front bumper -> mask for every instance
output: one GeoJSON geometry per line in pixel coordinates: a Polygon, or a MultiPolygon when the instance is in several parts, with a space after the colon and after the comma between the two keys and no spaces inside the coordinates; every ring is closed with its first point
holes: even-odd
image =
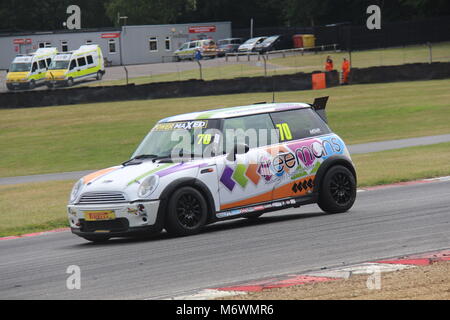
{"type": "Polygon", "coordinates": [[[93,235],[106,235],[112,237],[130,236],[134,235],[147,234],[158,231],[159,227],[156,224],[160,200],[155,201],[139,202],[131,203],[109,204],[85,205],[67,205],[69,223],[71,228],[72,233],[82,237],[93,235]],[[101,212],[106,211],[114,213],[115,218],[110,220],[104,220],[88,221],[86,218],[86,212],[101,212]]]}
{"type": "Polygon", "coordinates": [[[30,88],[30,83],[29,81],[17,80],[19,81],[9,80],[6,83],[7,87],[9,90],[22,89],[26,89],[30,88]]]}

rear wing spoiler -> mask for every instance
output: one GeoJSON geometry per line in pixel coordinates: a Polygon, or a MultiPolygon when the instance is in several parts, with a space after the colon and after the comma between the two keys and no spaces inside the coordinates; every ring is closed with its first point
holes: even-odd
{"type": "Polygon", "coordinates": [[[325,122],[328,123],[326,114],[325,110],[329,97],[330,96],[326,96],[324,97],[320,97],[315,99],[313,103],[314,104],[311,104],[312,107],[325,122]]]}

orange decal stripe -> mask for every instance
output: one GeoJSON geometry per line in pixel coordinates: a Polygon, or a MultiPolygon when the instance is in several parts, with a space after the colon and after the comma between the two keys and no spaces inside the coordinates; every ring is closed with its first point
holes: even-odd
{"type": "Polygon", "coordinates": [[[104,169],[92,173],[87,175],[84,177],[83,178],[84,183],[86,184],[101,176],[105,174],[113,171],[117,169],[119,169],[115,167],[110,168],[104,169]]]}

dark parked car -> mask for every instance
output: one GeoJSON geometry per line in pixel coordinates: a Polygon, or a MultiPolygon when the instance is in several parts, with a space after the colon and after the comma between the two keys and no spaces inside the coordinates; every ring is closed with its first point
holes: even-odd
{"type": "Polygon", "coordinates": [[[255,51],[257,52],[264,53],[270,51],[278,50],[282,50],[292,48],[292,41],[290,38],[280,35],[275,35],[269,37],[262,42],[256,45],[255,47],[255,51]]]}
{"type": "Polygon", "coordinates": [[[217,42],[218,48],[218,56],[223,56],[227,53],[237,52],[239,47],[243,42],[243,38],[228,38],[226,39],[222,39],[217,42]]]}

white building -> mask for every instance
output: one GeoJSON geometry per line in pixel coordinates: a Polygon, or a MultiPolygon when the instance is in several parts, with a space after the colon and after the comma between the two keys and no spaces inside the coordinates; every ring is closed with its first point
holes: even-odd
{"type": "Polygon", "coordinates": [[[112,28],[99,29],[67,30],[47,32],[0,34],[0,69],[7,69],[16,55],[32,52],[41,47],[55,47],[60,51],[70,51],[78,49],[82,44],[97,44],[101,46],[104,57],[113,65],[125,65],[166,62],[171,60],[174,52],[185,42],[196,39],[211,38],[217,40],[231,37],[231,22],[212,22],[208,23],[174,24],[168,25],[150,25],[124,26],[118,29],[112,28]]]}

